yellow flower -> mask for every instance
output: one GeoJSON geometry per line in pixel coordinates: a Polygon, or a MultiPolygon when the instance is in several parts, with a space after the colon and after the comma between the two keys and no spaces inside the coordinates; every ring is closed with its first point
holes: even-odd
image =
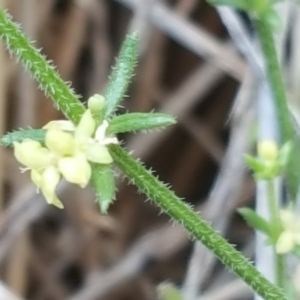
{"type": "Polygon", "coordinates": [[[117,137],[106,137],[106,131],[108,127],[108,122],[104,121],[97,129],[96,124],[94,119],[90,110],[88,109],[83,115],[77,127],[73,126],[70,121],[63,122],[61,121],[53,121],[47,124],[45,127],[48,131],[46,135],[46,145],[50,150],[59,154],[62,156],[67,155],[72,156],[76,156],[80,153],[85,155],[87,161],[102,164],[109,164],[113,162],[112,158],[106,146],[110,144],[117,144],[118,142],[117,137]],[[68,128],[70,132],[65,132],[63,128],[68,128]],[[66,153],[71,149],[71,153],[66,153]],[[73,131],[73,134],[69,133],[73,131]],[[58,145],[60,143],[63,145],[58,145]]]}
{"type": "Polygon", "coordinates": [[[281,225],[282,223],[283,230],[278,239],[276,243],[276,252],[280,254],[283,254],[292,251],[296,245],[300,245],[300,220],[292,211],[288,210],[281,210],[280,213],[281,225]]]}
{"type": "MultiPolygon", "coordinates": [[[[36,141],[28,139],[20,143],[14,142],[14,150],[15,156],[19,162],[26,166],[26,170],[31,170],[31,179],[42,192],[45,197],[47,202],[63,209],[63,205],[56,195],[55,192],[56,187],[60,180],[61,175],[69,182],[78,185],[83,188],[86,187],[90,180],[92,172],[90,162],[102,164],[110,164],[113,160],[106,146],[113,143],[119,143],[115,137],[106,137],[106,131],[109,123],[105,121],[96,129],[96,123],[89,108],[83,115],[77,127],[71,121],[51,121],[43,128],[47,129],[45,140],[45,147],[40,143],[36,141]]],[[[99,103],[100,99],[96,98],[95,101],[99,103]]]]}
{"type": "Polygon", "coordinates": [[[48,203],[56,206],[59,208],[63,208],[63,205],[56,195],[55,192],[56,187],[60,179],[60,175],[58,171],[55,166],[55,157],[47,148],[43,147],[39,142],[28,139],[20,143],[14,142],[14,153],[16,158],[19,162],[27,167],[27,169],[31,169],[31,178],[34,183],[40,188],[48,203]]]}

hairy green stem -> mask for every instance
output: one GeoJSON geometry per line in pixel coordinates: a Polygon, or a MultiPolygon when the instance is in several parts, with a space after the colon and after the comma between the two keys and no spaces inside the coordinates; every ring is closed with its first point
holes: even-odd
{"type": "Polygon", "coordinates": [[[0,36],[9,52],[15,55],[19,61],[23,64],[26,69],[39,84],[40,89],[44,91],[46,95],[51,98],[56,105],[56,107],[62,111],[66,117],[75,123],[77,123],[84,111],[84,107],[78,99],[78,98],[71,88],[66,85],[54,68],[45,58],[28,40],[28,39],[18,27],[11,19],[10,15],[1,8],[0,9],[0,36]]]}
{"type": "Polygon", "coordinates": [[[252,287],[256,292],[267,300],[281,300],[286,299],[284,295],[280,289],[272,284],[239,252],[221,236],[205,221],[200,217],[185,203],[179,198],[165,185],[155,177],[138,162],[133,158],[123,149],[117,145],[112,145],[108,147],[115,163],[119,168],[131,181],[135,185],[178,223],[185,227],[189,233],[204,244],[208,248],[230,269],[252,287]]]}
{"type": "Polygon", "coordinates": [[[270,28],[263,20],[254,20],[254,24],[261,46],[264,58],[267,76],[273,93],[280,130],[283,143],[290,141],[295,143],[289,161],[287,168],[287,183],[292,197],[294,200],[297,194],[300,181],[300,174],[299,169],[300,155],[299,148],[300,144],[293,126],[287,103],[286,91],[281,70],[273,36],[270,28]]]}
{"type": "Polygon", "coordinates": [[[14,142],[21,142],[25,139],[32,139],[38,141],[42,143],[45,141],[46,130],[42,129],[29,129],[27,130],[21,130],[8,133],[0,137],[0,145],[5,148],[10,147],[12,146],[14,142]]]}

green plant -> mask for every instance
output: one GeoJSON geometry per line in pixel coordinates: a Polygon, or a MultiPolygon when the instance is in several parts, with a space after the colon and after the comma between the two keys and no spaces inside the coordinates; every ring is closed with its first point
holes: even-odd
{"type": "MultiPolygon", "coordinates": [[[[57,108],[61,110],[68,120],[51,122],[42,129],[31,129],[8,133],[1,138],[0,143],[5,147],[14,146],[16,158],[31,171],[31,179],[43,192],[48,202],[62,209],[62,204],[55,194],[55,188],[61,177],[84,188],[91,181],[101,209],[104,214],[115,197],[115,188],[112,168],[113,164],[121,170],[128,178],[134,184],[175,221],[185,227],[189,233],[207,247],[229,268],[246,282],[259,294],[266,299],[286,299],[281,288],[271,283],[244,257],[184,202],[140,163],[131,156],[120,146],[115,134],[122,132],[145,130],[172,125],[176,122],[173,117],[162,114],[151,113],[147,114],[131,113],[116,115],[117,106],[123,98],[132,75],[136,62],[137,34],[131,34],[126,38],[104,95],[95,95],[89,99],[86,109],[72,90],[63,81],[55,70],[28,40],[6,12],[0,9],[0,35],[8,50],[17,57],[48,97],[52,99],[57,108]],[[60,143],[53,143],[54,137],[60,143]]],[[[267,6],[259,7],[256,1],[251,7],[238,7],[246,10],[251,9],[254,14],[258,30],[267,58],[270,79],[274,86],[274,93],[278,109],[284,141],[295,141],[288,114],[284,89],[277,60],[275,61],[273,42],[270,35],[270,11],[274,12],[268,1],[264,1],[267,6]]],[[[287,167],[292,188],[294,192],[299,179],[289,160],[283,164],[287,167]]],[[[260,221],[266,232],[270,231],[269,225],[261,219],[260,221]]],[[[277,165],[266,173],[277,174],[277,165]]],[[[255,161],[249,157],[247,163],[255,165],[255,161]]]]}

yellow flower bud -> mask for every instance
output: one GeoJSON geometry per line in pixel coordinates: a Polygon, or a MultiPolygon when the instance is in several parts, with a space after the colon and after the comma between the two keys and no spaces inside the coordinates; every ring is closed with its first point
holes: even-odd
{"type": "Polygon", "coordinates": [[[87,103],[88,107],[91,111],[92,113],[96,113],[100,111],[104,108],[105,103],[105,99],[102,95],[96,94],[95,95],[89,98],[87,103]]]}
{"type": "Polygon", "coordinates": [[[47,131],[45,139],[45,143],[49,150],[58,155],[64,156],[67,155],[72,155],[74,151],[75,143],[74,137],[71,133],[65,132],[59,129],[55,128],[52,128],[48,130],[47,131]]]}
{"type": "Polygon", "coordinates": [[[259,157],[265,160],[272,161],[276,161],[278,157],[279,152],[277,144],[274,141],[270,140],[264,140],[266,141],[259,142],[258,145],[257,149],[259,157]]]}
{"type": "Polygon", "coordinates": [[[38,170],[43,169],[43,168],[51,163],[53,159],[53,156],[49,150],[44,147],[38,142],[33,140],[28,139],[21,142],[23,143],[14,142],[14,154],[17,160],[24,165],[32,169],[36,169],[38,170]]]}
{"type": "Polygon", "coordinates": [[[78,155],[70,157],[66,157],[59,159],[58,166],[59,170],[65,179],[71,183],[77,184],[83,188],[87,185],[90,180],[91,176],[91,167],[86,158],[84,154],[78,154],[78,155]]]}

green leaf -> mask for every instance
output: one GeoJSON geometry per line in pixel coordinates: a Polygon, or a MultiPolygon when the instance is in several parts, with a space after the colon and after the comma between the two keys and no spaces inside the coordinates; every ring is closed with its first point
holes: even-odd
{"type": "Polygon", "coordinates": [[[245,207],[243,208],[238,209],[238,213],[244,218],[249,225],[255,229],[264,233],[268,236],[270,235],[270,227],[268,222],[259,215],[253,210],[245,207]]]}
{"type": "Polygon", "coordinates": [[[107,165],[93,164],[92,167],[92,175],[91,182],[96,194],[98,204],[99,204],[102,213],[107,213],[109,207],[115,198],[115,190],[116,190],[114,177],[113,172],[111,165],[107,165]]]}
{"type": "Polygon", "coordinates": [[[256,173],[260,173],[264,172],[265,168],[265,164],[258,159],[250,155],[246,154],[244,154],[244,155],[246,162],[246,163],[250,169],[256,173]]]}
{"type": "Polygon", "coordinates": [[[281,18],[275,10],[271,8],[269,8],[261,13],[258,17],[267,24],[268,24],[273,31],[277,31],[281,29],[283,25],[281,18]]]}
{"type": "Polygon", "coordinates": [[[283,167],[287,166],[288,163],[291,156],[291,155],[293,148],[293,143],[290,141],[286,143],[280,148],[278,161],[279,161],[280,166],[283,167]]]}
{"type": "Polygon", "coordinates": [[[0,145],[4,147],[8,147],[13,146],[13,142],[21,142],[25,139],[30,139],[38,141],[42,143],[44,142],[45,138],[46,130],[42,129],[29,129],[27,130],[22,130],[16,131],[6,134],[0,138],[0,145]]]}
{"type": "Polygon", "coordinates": [[[143,130],[147,130],[161,127],[165,127],[176,123],[175,118],[169,115],[160,113],[129,113],[121,115],[116,117],[111,120],[109,125],[108,132],[109,134],[113,134],[143,130]]]}
{"type": "Polygon", "coordinates": [[[161,300],[183,300],[183,298],[179,291],[175,286],[174,284],[170,283],[162,283],[157,287],[158,299],[161,300]]]}
{"type": "Polygon", "coordinates": [[[127,36],[123,44],[119,55],[117,59],[116,64],[113,69],[107,88],[104,95],[106,101],[106,105],[104,114],[104,118],[109,117],[116,109],[118,105],[123,98],[126,92],[132,76],[136,64],[137,58],[137,53],[138,37],[136,33],[133,33],[127,36]]]}

